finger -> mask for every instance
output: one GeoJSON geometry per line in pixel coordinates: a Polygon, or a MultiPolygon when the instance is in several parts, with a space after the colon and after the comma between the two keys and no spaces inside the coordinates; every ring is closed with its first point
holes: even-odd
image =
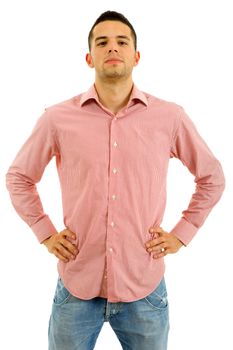
{"type": "Polygon", "coordinates": [[[145,244],[147,248],[149,248],[155,246],[159,244],[164,243],[165,240],[164,237],[159,237],[154,239],[153,239],[149,241],[145,244]]]}
{"type": "Polygon", "coordinates": [[[69,259],[65,257],[61,254],[60,253],[59,251],[55,250],[54,250],[53,254],[59,259],[63,261],[64,262],[68,262],[69,260],[69,259]]]}
{"type": "Polygon", "coordinates": [[[61,235],[64,237],[69,237],[71,239],[75,240],[76,238],[76,234],[68,229],[63,229],[65,230],[61,231],[61,235]]]}
{"type": "Polygon", "coordinates": [[[158,259],[163,257],[166,256],[166,252],[164,251],[165,252],[158,253],[153,255],[154,260],[155,259],[158,259]]]}
{"type": "Polygon", "coordinates": [[[150,233],[156,233],[160,234],[166,232],[161,228],[163,227],[157,226],[155,227],[151,227],[149,230],[150,233]]]}
{"type": "Polygon", "coordinates": [[[159,251],[161,252],[158,252],[154,254],[153,253],[153,258],[156,259],[158,259],[164,257],[168,254],[169,254],[169,249],[164,249],[164,248],[159,251]]]}
{"type": "Polygon", "coordinates": [[[77,257],[70,252],[61,244],[56,246],[56,250],[64,257],[70,259],[75,259],[73,258],[77,257]]]}
{"type": "Polygon", "coordinates": [[[149,252],[153,252],[152,251],[156,253],[159,253],[163,250],[167,248],[168,248],[167,243],[164,243],[160,244],[156,246],[154,246],[148,249],[149,252]]]}
{"type": "Polygon", "coordinates": [[[61,238],[60,243],[71,253],[76,256],[78,253],[78,248],[76,246],[66,239],[65,238],[61,238]]]}
{"type": "Polygon", "coordinates": [[[160,253],[155,253],[153,257],[153,258],[157,259],[158,258],[164,257],[169,254],[172,254],[173,253],[170,248],[163,248],[165,249],[159,252],[160,253]]]}

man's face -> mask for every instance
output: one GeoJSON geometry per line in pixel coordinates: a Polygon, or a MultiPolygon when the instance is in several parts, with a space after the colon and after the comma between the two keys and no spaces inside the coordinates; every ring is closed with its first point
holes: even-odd
{"type": "Polygon", "coordinates": [[[139,52],[135,51],[134,43],[130,28],[122,22],[116,21],[105,21],[96,25],[93,31],[93,35],[91,45],[91,49],[90,53],[86,55],[86,60],[90,68],[94,68],[99,79],[108,80],[126,79],[131,76],[133,68],[138,63],[140,56],[139,52]]]}

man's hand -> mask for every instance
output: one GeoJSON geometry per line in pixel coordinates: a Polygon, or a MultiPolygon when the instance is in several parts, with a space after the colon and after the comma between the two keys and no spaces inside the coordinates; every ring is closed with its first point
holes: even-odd
{"type": "Polygon", "coordinates": [[[152,252],[155,259],[163,257],[168,254],[175,253],[183,246],[183,243],[175,236],[165,231],[160,227],[153,227],[149,229],[150,234],[155,234],[155,238],[154,238],[146,243],[145,246],[148,253],[152,252]]]}
{"type": "Polygon", "coordinates": [[[75,240],[76,238],[76,234],[67,229],[65,229],[59,233],[54,234],[47,239],[42,242],[47,248],[49,252],[55,255],[56,257],[64,262],[67,262],[71,260],[69,259],[75,259],[79,251],[78,252],[77,246],[71,243],[70,240],[75,240]]]}

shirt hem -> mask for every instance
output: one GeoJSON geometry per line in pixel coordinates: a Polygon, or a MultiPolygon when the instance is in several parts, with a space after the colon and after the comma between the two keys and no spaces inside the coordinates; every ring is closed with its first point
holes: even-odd
{"type": "Polygon", "coordinates": [[[106,299],[107,299],[108,302],[116,303],[119,302],[134,302],[143,299],[153,292],[157,287],[161,281],[164,276],[165,270],[165,266],[163,261],[162,269],[159,269],[157,277],[155,284],[152,289],[148,292],[147,290],[146,294],[143,294],[143,295],[132,300],[126,299],[120,298],[122,299],[104,297],[99,294],[94,294],[94,295],[87,298],[84,297],[79,295],[70,288],[66,283],[62,272],[59,268],[59,264],[58,267],[58,272],[59,276],[62,280],[65,287],[72,295],[73,296],[83,300],[90,300],[94,298],[99,297],[106,299]]]}

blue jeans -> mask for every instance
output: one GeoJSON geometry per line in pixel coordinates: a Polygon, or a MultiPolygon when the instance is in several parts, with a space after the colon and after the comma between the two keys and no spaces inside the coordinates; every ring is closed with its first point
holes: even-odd
{"type": "Polygon", "coordinates": [[[114,303],[108,302],[106,298],[96,297],[89,300],[85,300],[72,296],[64,286],[59,277],[53,302],[52,311],[49,323],[49,350],[90,350],[94,349],[95,344],[104,322],[109,322],[120,342],[123,350],[166,350],[169,327],[168,306],[166,287],[164,277],[161,281],[158,287],[150,294],[146,297],[136,301],[130,302],[120,302],[114,303]]]}

